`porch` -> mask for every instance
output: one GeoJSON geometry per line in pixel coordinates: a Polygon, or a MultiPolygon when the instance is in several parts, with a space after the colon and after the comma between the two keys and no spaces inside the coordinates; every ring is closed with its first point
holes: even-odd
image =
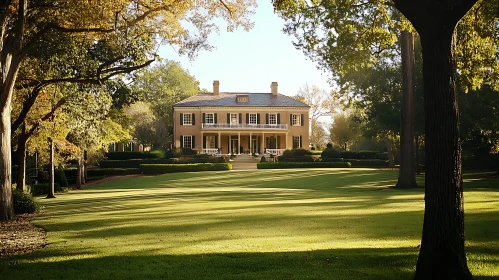
{"type": "Polygon", "coordinates": [[[199,152],[203,154],[224,155],[234,154],[238,155],[243,154],[267,154],[280,155],[287,149],[291,149],[292,145],[289,144],[290,140],[287,132],[283,133],[273,132],[272,133],[266,132],[254,133],[256,132],[231,132],[220,131],[216,132],[201,132],[202,146],[199,152]]]}

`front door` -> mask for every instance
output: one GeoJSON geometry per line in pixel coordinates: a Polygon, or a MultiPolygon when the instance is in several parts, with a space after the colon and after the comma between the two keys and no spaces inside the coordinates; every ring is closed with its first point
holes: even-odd
{"type": "Polygon", "coordinates": [[[238,143],[238,139],[231,139],[231,143],[230,148],[231,146],[230,153],[233,154],[239,154],[238,147],[239,146],[238,143]]]}
{"type": "Polygon", "coordinates": [[[255,153],[259,153],[258,148],[258,143],[257,139],[253,139],[251,140],[252,142],[252,151],[250,152],[255,153]]]}

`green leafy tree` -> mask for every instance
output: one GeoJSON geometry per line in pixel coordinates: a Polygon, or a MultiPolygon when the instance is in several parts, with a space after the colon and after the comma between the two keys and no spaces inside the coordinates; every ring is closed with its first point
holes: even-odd
{"type": "MultiPolygon", "coordinates": [[[[218,31],[218,26],[212,22],[217,18],[223,18],[228,24],[228,31],[238,27],[251,28],[252,24],[248,18],[253,12],[252,8],[255,4],[254,0],[184,1],[130,1],[121,0],[100,2],[88,1],[84,2],[74,0],[68,1],[21,0],[17,1],[4,1],[0,5],[0,91],[0,220],[7,220],[13,217],[11,186],[11,119],[10,110],[13,93],[17,83],[25,87],[29,87],[67,81],[99,84],[111,76],[132,71],[151,63],[157,46],[162,43],[177,46],[180,53],[186,53],[193,58],[199,49],[211,49],[207,41],[209,32],[218,31]],[[94,58],[94,66],[84,69],[73,69],[68,66],[68,76],[55,77],[45,80],[17,81],[18,73],[33,50],[50,53],[57,47],[53,40],[47,40],[62,35],[78,37],[85,45],[81,48],[77,46],[75,50],[80,52],[88,50],[85,46],[94,43],[93,51],[88,51],[87,55],[94,58]],[[192,30],[185,29],[184,22],[191,23],[192,30]]],[[[81,58],[76,54],[75,60],[81,58]]]]}
{"type": "MultiPolygon", "coordinates": [[[[388,7],[393,5],[408,19],[421,38],[424,90],[426,174],[425,185],[425,215],[421,248],[416,269],[416,279],[468,279],[472,277],[467,266],[464,250],[464,217],[462,193],[461,149],[459,135],[459,124],[456,94],[456,55],[473,48],[462,48],[467,42],[457,43],[456,25],[470,9],[476,18],[468,22],[469,17],[463,18],[464,27],[477,31],[486,30],[496,30],[498,25],[496,16],[497,1],[455,0],[434,2],[429,0],[419,1],[400,0],[364,2],[358,1],[322,1],[318,2],[274,0],[275,7],[285,17],[290,18],[291,23],[287,25],[287,32],[300,35],[297,44],[298,48],[303,46],[306,53],[327,69],[332,69],[341,77],[353,69],[372,63],[371,51],[378,49],[381,53],[389,40],[368,41],[375,35],[387,35],[385,31],[393,26],[389,21],[388,7]],[[345,56],[356,56],[351,59],[354,63],[341,65],[345,56]],[[482,22],[493,23],[488,26],[481,26],[482,22]]],[[[495,73],[496,67],[487,63],[488,59],[477,58],[472,60],[478,67],[472,68],[466,80],[476,82],[481,75],[479,71],[495,73]]],[[[497,53],[497,37],[485,34],[480,34],[494,42],[489,52],[473,51],[488,58],[497,53]]],[[[473,52],[468,52],[460,59],[465,59],[473,52]]],[[[465,36],[472,37],[475,33],[471,32],[465,36]]],[[[487,73],[486,78],[495,76],[487,73]]],[[[480,49],[484,44],[476,45],[480,49]]]]}
{"type": "MultiPolygon", "coordinates": [[[[199,82],[185,70],[181,67],[179,63],[172,61],[165,61],[154,65],[137,74],[134,80],[133,90],[138,92],[144,102],[147,103],[154,117],[154,124],[147,133],[149,136],[141,134],[147,138],[142,138],[140,134],[135,135],[139,140],[145,144],[152,144],[164,148],[169,148],[167,144],[172,142],[173,130],[173,105],[178,102],[190,96],[200,93],[199,82]]],[[[146,133],[143,129],[143,124],[137,124],[136,129],[137,132],[146,133]]]]}
{"type": "Polygon", "coordinates": [[[342,114],[338,114],[334,116],[334,120],[330,130],[330,136],[332,143],[341,146],[344,150],[348,150],[350,145],[357,141],[361,137],[362,125],[358,114],[346,111],[348,112],[342,114]]]}

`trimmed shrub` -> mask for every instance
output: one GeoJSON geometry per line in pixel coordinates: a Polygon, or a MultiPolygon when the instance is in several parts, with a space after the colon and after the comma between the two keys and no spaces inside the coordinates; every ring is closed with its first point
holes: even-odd
{"type": "Polygon", "coordinates": [[[109,160],[119,160],[140,159],[162,158],[164,156],[158,157],[161,154],[149,152],[137,152],[127,151],[125,152],[110,152],[106,153],[106,158],[109,160]]]}
{"type": "Polygon", "coordinates": [[[267,162],[266,158],[264,157],[266,156],[262,156],[260,162],[262,163],[267,162]]]}
{"type": "Polygon", "coordinates": [[[230,157],[226,156],[219,156],[221,157],[216,157],[217,161],[217,163],[229,163],[230,161],[230,157]]]}
{"type": "MultiPolygon", "coordinates": [[[[177,160],[178,161],[173,163],[177,163],[182,164],[199,163],[217,163],[229,161],[229,157],[215,157],[211,155],[201,154],[196,154],[198,155],[187,156],[183,156],[177,160]],[[224,159],[219,159],[222,158],[224,159]]],[[[143,163],[146,164],[150,164],[148,163],[143,163]]]]}
{"type": "Polygon", "coordinates": [[[321,161],[324,162],[342,162],[345,160],[342,158],[322,158],[321,161]]]}
{"type": "Polygon", "coordinates": [[[60,185],[61,190],[63,189],[67,189],[68,187],[68,183],[64,170],[60,169],[56,169],[55,171],[54,169],[54,181],[60,185]]]}
{"type": "Polygon", "coordinates": [[[197,163],[195,164],[141,164],[139,170],[145,174],[159,174],[168,173],[187,172],[210,171],[232,170],[232,165],[229,163],[197,163]]]}
{"type": "Polygon", "coordinates": [[[18,190],[13,190],[12,195],[14,212],[17,214],[34,213],[38,212],[39,208],[39,204],[35,201],[31,195],[18,190]]]}
{"type": "MultiPolygon", "coordinates": [[[[41,184],[36,184],[30,187],[30,191],[32,195],[44,195],[48,194],[49,184],[50,183],[43,183],[41,184]]],[[[61,192],[61,188],[59,184],[60,183],[54,183],[54,192],[61,192]]]]}
{"type": "Polygon", "coordinates": [[[389,167],[389,161],[385,160],[375,159],[348,159],[347,162],[350,162],[352,167],[389,167]]]}
{"type": "Polygon", "coordinates": [[[327,149],[332,149],[333,148],[333,144],[331,143],[327,143],[326,148],[327,149]]]}
{"type": "Polygon", "coordinates": [[[100,169],[101,168],[139,168],[140,164],[169,164],[176,163],[178,159],[132,159],[128,160],[103,160],[99,162],[100,169]]]}
{"type": "Polygon", "coordinates": [[[139,169],[140,168],[103,168],[101,169],[88,169],[87,172],[87,176],[90,177],[109,176],[124,175],[139,174],[141,173],[139,169]]]}
{"type": "Polygon", "coordinates": [[[312,152],[309,151],[304,149],[293,149],[289,150],[285,150],[282,155],[284,157],[297,157],[309,155],[312,155],[312,152]]]}
{"type": "Polygon", "coordinates": [[[285,150],[282,155],[278,157],[278,161],[281,162],[312,162],[315,160],[312,156],[312,152],[309,151],[304,149],[294,149],[290,150],[285,150]]]}
{"type": "Polygon", "coordinates": [[[257,166],[258,169],[275,169],[296,168],[346,168],[351,167],[350,162],[266,162],[264,163],[258,163],[257,166]]]}
{"type": "Polygon", "coordinates": [[[175,155],[175,157],[187,155],[196,155],[197,153],[197,151],[193,150],[190,148],[176,148],[174,153],[175,155]]]}
{"type": "Polygon", "coordinates": [[[326,158],[342,158],[341,153],[341,152],[335,149],[331,148],[326,148],[321,154],[321,156],[324,162],[325,157],[326,158]]]}
{"type": "Polygon", "coordinates": [[[160,159],[165,158],[165,152],[162,150],[157,149],[149,151],[150,154],[155,156],[155,158],[160,159]]]}

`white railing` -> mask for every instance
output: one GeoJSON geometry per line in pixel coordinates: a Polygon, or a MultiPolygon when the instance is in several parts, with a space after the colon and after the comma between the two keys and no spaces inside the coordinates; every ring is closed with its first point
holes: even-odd
{"type": "Polygon", "coordinates": [[[244,130],[252,129],[259,130],[263,129],[268,130],[287,130],[289,125],[285,124],[277,124],[273,125],[271,124],[214,124],[202,123],[202,128],[205,129],[246,129],[244,130]]]}
{"type": "Polygon", "coordinates": [[[270,149],[266,148],[264,153],[267,154],[272,154],[278,156],[282,155],[283,153],[286,149],[270,149]]]}
{"type": "Polygon", "coordinates": [[[214,148],[212,149],[203,149],[201,153],[204,154],[217,154],[219,153],[219,149],[214,148]]]}

